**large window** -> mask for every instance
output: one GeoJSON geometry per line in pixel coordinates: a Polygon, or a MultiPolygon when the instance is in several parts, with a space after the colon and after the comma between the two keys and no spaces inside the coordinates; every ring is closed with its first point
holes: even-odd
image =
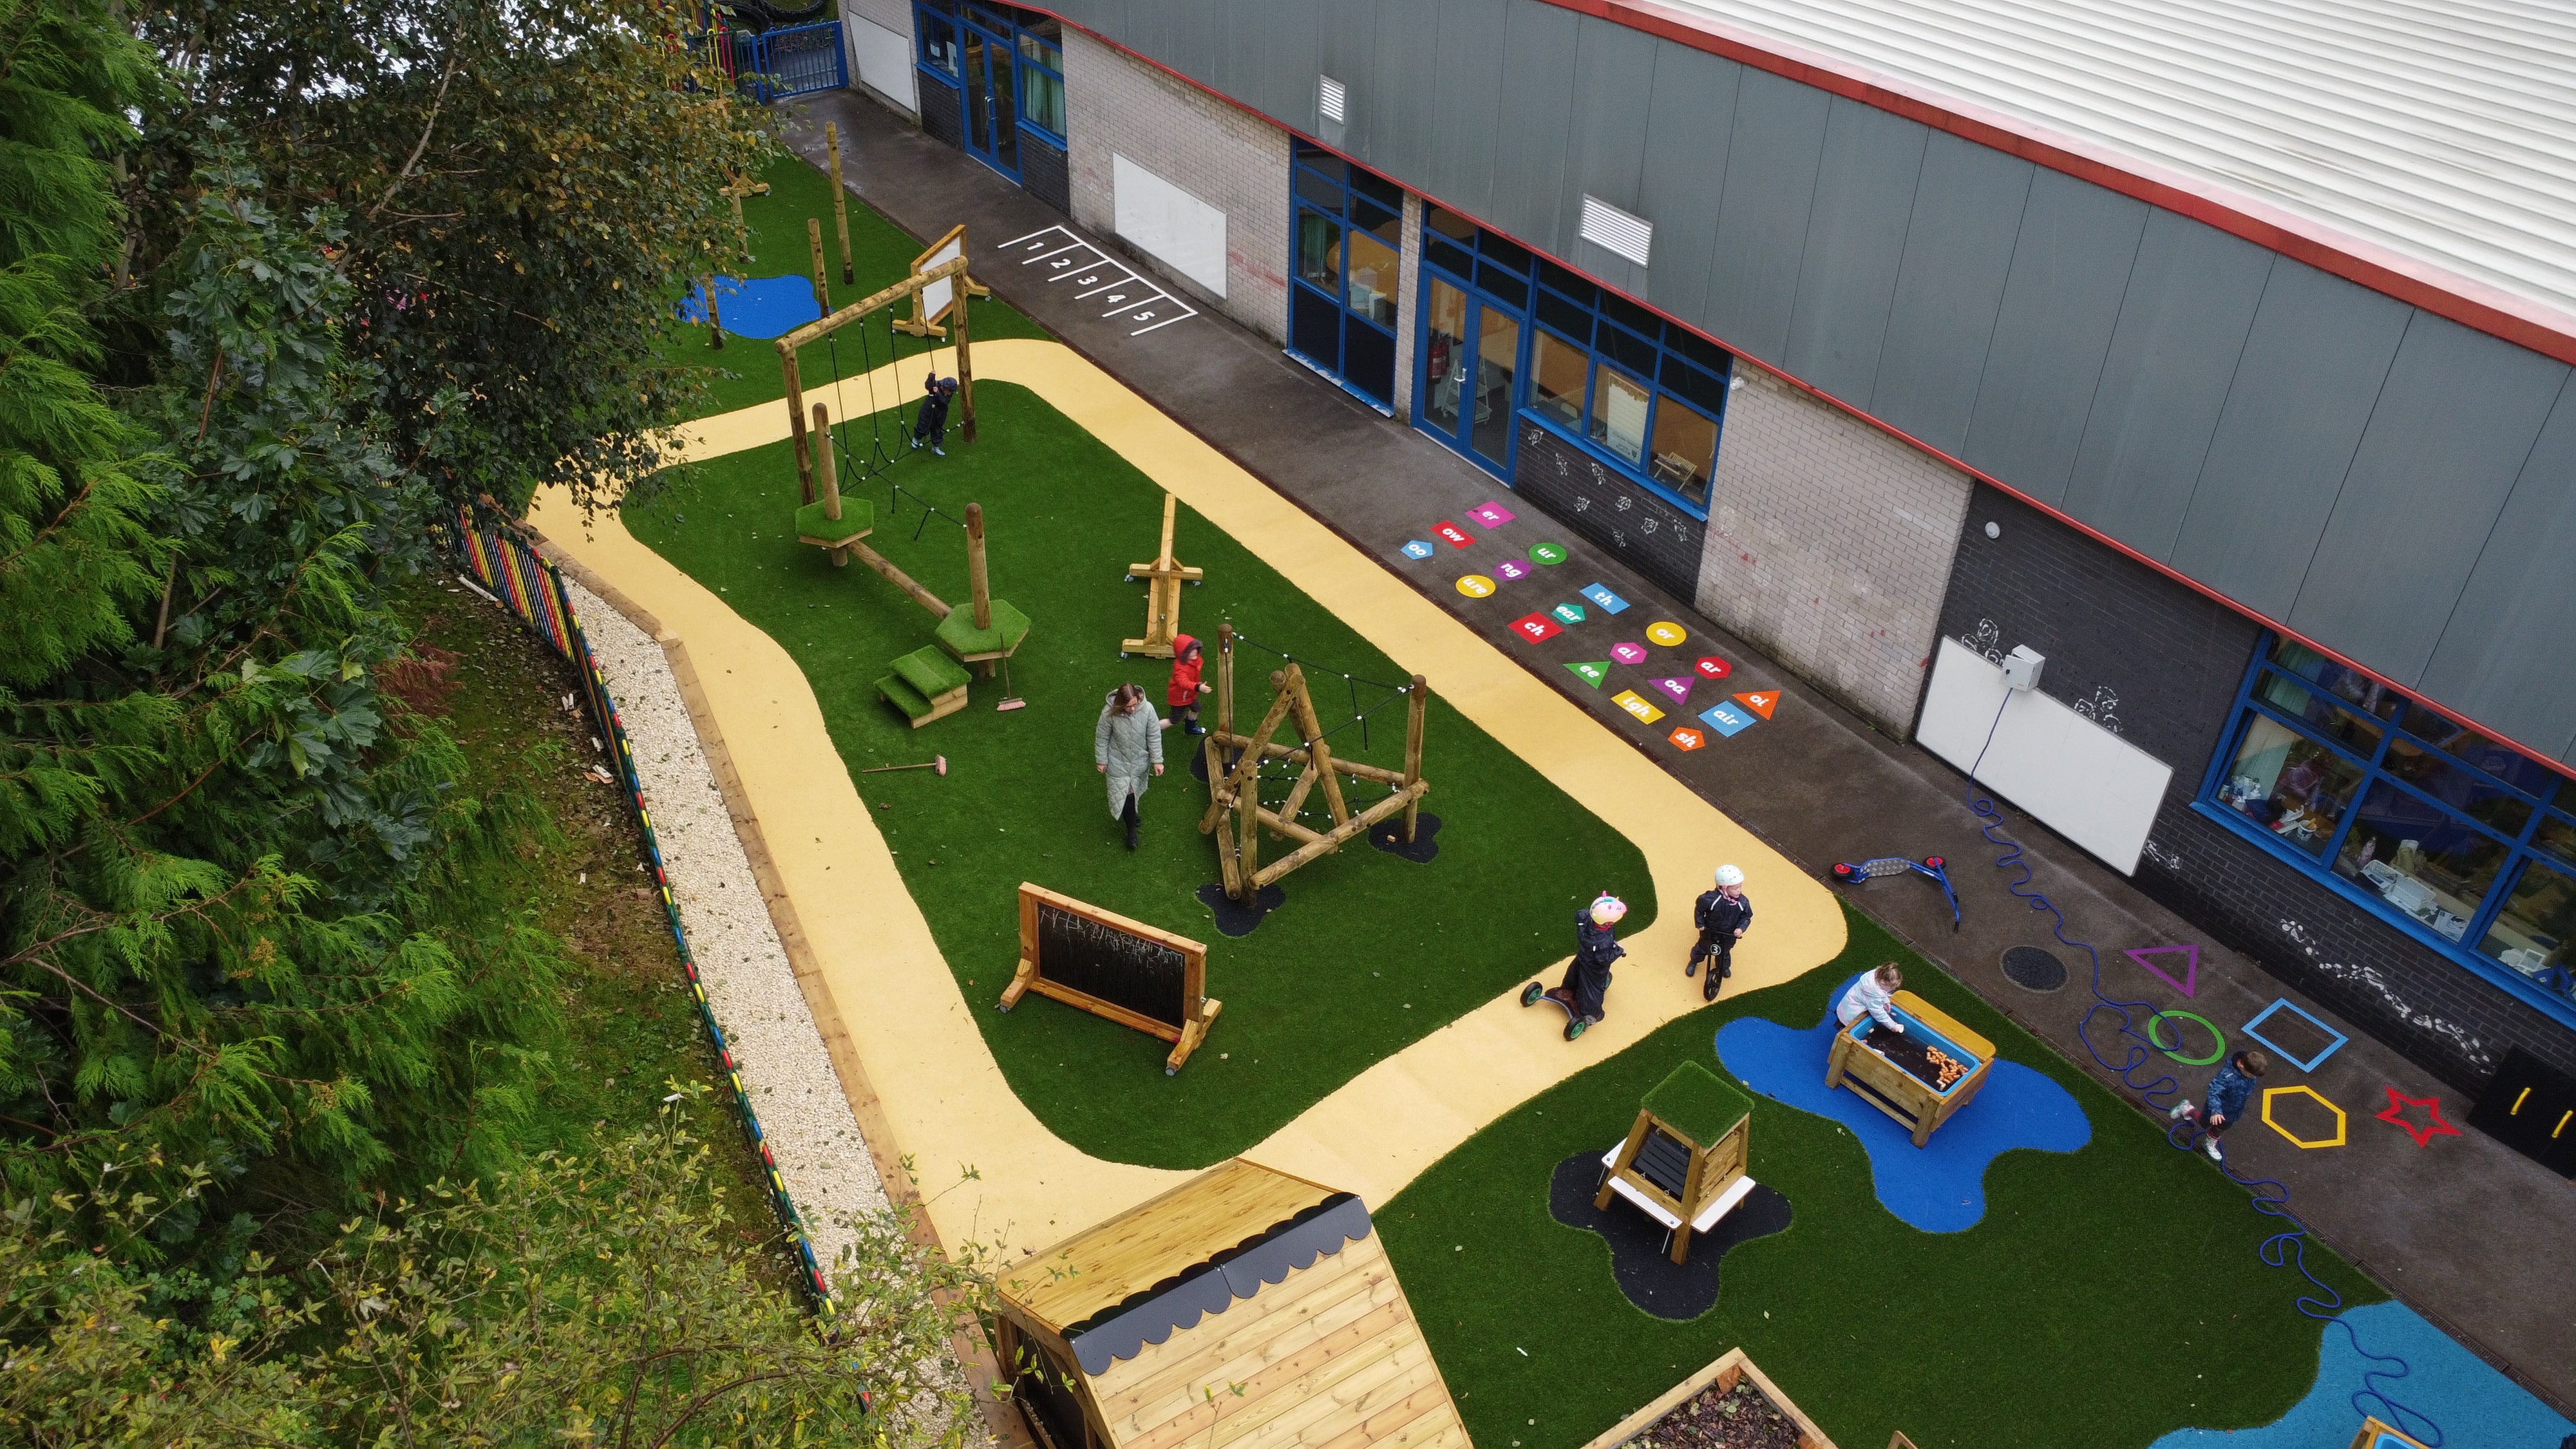
{"type": "Polygon", "coordinates": [[[1294,285],[1291,298],[1290,343],[1294,352],[1381,407],[1392,401],[1394,381],[1395,331],[1400,314],[1401,188],[1321,147],[1298,142],[1292,167],[1294,285]]]}
{"type": "Polygon", "coordinates": [[[1061,24],[1053,18],[1033,19],[1021,27],[1016,40],[1020,57],[1022,121],[1062,145],[1066,133],[1061,24]]]}
{"type": "Polygon", "coordinates": [[[1424,260],[1502,302],[1534,313],[1526,397],[1516,400],[1528,413],[1698,517],[1705,518],[1732,362],[1728,353],[1646,309],[1439,207],[1425,213],[1424,260]]]}
{"type": "Polygon", "coordinates": [[[1066,111],[1061,22],[1040,12],[986,4],[961,4],[959,0],[915,0],[918,63],[926,78],[961,89],[970,149],[1013,170],[1017,135],[1024,128],[1061,150],[1066,144],[1066,111]]]}
{"type": "Polygon", "coordinates": [[[2290,640],[2273,638],[2248,673],[2236,723],[2206,786],[2205,806],[2237,828],[2338,885],[2381,915],[2576,1026],[2576,783],[2441,712],[2290,640]]]}

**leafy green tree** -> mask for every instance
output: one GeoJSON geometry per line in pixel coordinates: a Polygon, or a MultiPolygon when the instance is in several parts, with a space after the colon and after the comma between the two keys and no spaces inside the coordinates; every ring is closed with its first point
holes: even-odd
{"type": "Polygon", "coordinates": [[[252,1223],[243,1208],[334,1210],[405,1163],[408,1181],[507,1161],[507,1132],[546,1065],[558,952],[499,899],[492,868],[547,828],[524,790],[466,787],[462,757],[438,727],[379,700],[370,675],[403,647],[367,571],[418,552],[430,491],[391,457],[371,375],[338,346],[356,290],[329,262],[338,234],[327,211],[281,221],[239,165],[203,172],[168,222],[169,248],[128,293],[109,290],[120,264],[111,154],[133,140],[122,112],[153,100],[149,59],[87,0],[18,0],[0,19],[9,107],[0,140],[0,192],[45,198],[0,244],[0,605],[0,988],[0,1174],[22,1193],[74,1189],[106,1175],[174,1204],[154,1219],[155,1240],[191,1256],[237,1257],[252,1223]],[[109,398],[93,313],[156,312],[163,330],[151,381],[109,398]],[[205,1190],[179,1195],[178,1164],[205,1163],[205,1190]]]}
{"type": "Polygon", "coordinates": [[[955,1447],[981,1435],[974,1405],[948,1358],[950,1338],[992,1307],[988,1278],[915,1244],[902,1209],[860,1217],[835,1272],[837,1315],[817,1320],[761,1259],[775,1244],[743,1244],[680,1105],[667,1104],[657,1127],[610,1143],[587,1161],[543,1155],[480,1185],[448,1185],[355,1218],[307,1263],[260,1263],[194,1327],[151,1317],[141,1267],[113,1251],[94,1255],[46,1224],[72,1215],[113,1225],[121,1245],[145,1239],[164,1202],[101,1190],[86,1203],[20,1201],[0,1216],[0,1333],[10,1371],[0,1375],[0,1432],[45,1444],[288,1445],[679,1445],[906,1442],[955,1447]]]}
{"type": "MultiPolygon", "coordinates": [[[[516,509],[538,484],[563,483],[587,501],[614,497],[662,467],[670,428],[694,412],[704,373],[657,362],[657,344],[678,295],[700,275],[739,264],[738,241],[718,189],[729,173],[756,170],[770,153],[759,110],[736,101],[708,52],[689,43],[702,21],[697,0],[576,0],[509,6],[478,0],[288,0],[246,6],[217,0],[147,0],[141,25],[184,80],[178,101],[154,113],[152,160],[135,185],[177,188],[204,166],[219,134],[267,181],[269,206],[287,214],[327,206],[345,217],[333,264],[355,285],[344,305],[346,351],[375,368],[391,454],[457,500],[488,492],[516,509]]],[[[173,250],[174,239],[146,231],[144,251],[173,250]]]]}

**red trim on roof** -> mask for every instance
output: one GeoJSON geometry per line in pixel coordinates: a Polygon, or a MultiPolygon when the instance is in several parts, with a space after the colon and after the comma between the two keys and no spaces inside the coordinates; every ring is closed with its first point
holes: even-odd
{"type": "Polygon", "coordinates": [[[2204,180],[1972,103],[1933,94],[1856,64],[1647,0],[1543,0],[1853,99],[2192,218],[2320,269],[2565,363],[2576,364],[2576,316],[2204,180]]]}

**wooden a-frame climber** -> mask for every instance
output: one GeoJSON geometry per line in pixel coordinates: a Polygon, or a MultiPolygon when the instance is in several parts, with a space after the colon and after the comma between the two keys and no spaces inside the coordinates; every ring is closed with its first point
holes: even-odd
{"type": "Polygon", "coordinates": [[[1200,567],[1179,565],[1174,558],[1174,533],[1177,505],[1176,495],[1165,493],[1158,555],[1152,563],[1130,563],[1125,581],[1143,576],[1149,584],[1144,638],[1121,640],[1121,658],[1134,653],[1163,658],[1173,657],[1179,629],[1181,583],[1203,583],[1204,571],[1200,567]]]}
{"type": "Polygon", "coordinates": [[[1334,757],[1298,664],[1292,662],[1269,677],[1278,693],[1250,734],[1235,733],[1233,663],[1235,637],[1231,625],[1220,626],[1216,661],[1217,727],[1205,737],[1205,752],[1212,799],[1199,824],[1201,834],[1214,834],[1225,893],[1236,902],[1251,903],[1261,889],[1401,812],[1405,844],[1415,841],[1420,800],[1430,787],[1421,777],[1421,752],[1428,693],[1423,676],[1416,674],[1409,681],[1404,767],[1400,772],[1334,757]],[[1301,769],[1278,810],[1263,809],[1258,795],[1259,767],[1268,759],[1285,759],[1301,769]],[[1393,793],[1355,813],[1349,809],[1340,784],[1344,775],[1387,785],[1393,793]],[[1298,822],[1299,810],[1319,785],[1334,826],[1318,832],[1298,822]],[[1298,842],[1289,854],[1265,867],[1260,864],[1260,832],[1298,842]],[[1294,746],[1274,742],[1271,737],[1292,715],[1301,742],[1294,746]]]}

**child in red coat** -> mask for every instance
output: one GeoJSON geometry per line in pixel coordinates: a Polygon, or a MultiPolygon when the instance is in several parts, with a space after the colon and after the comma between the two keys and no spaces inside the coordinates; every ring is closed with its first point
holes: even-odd
{"type": "Polygon", "coordinates": [[[1191,636],[1182,633],[1174,638],[1175,651],[1167,698],[1172,714],[1161,723],[1167,730],[1177,718],[1186,733],[1194,736],[1203,735],[1208,731],[1199,723],[1198,699],[1212,690],[1212,686],[1202,681],[1203,651],[1201,643],[1191,636]]]}

